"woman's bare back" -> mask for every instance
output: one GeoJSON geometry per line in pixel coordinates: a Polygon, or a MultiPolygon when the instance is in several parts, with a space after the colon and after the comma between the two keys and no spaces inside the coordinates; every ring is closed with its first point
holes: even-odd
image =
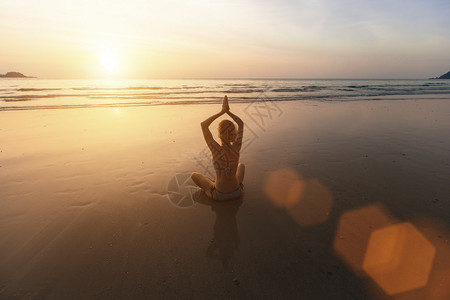
{"type": "Polygon", "coordinates": [[[216,175],[216,179],[215,184],[217,189],[221,192],[226,193],[234,191],[238,188],[240,183],[236,177],[236,173],[238,168],[239,160],[239,152],[235,149],[233,145],[217,145],[216,151],[212,151],[213,157],[213,163],[216,175]]]}

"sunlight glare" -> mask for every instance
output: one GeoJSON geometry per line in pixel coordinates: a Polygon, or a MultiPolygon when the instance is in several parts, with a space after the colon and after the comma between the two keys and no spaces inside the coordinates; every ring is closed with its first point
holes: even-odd
{"type": "Polygon", "coordinates": [[[375,230],[371,233],[362,267],[367,274],[389,295],[397,294],[403,292],[423,287],[427,284],[429,276],[431,271],[436,249],[430,242],[414,225],[409,222],[405,222],[375,230]]]}
{"type": "Polygon", "coordinates": [[[303,179],[295,170],[288,168],[283,168],[271,172],[266,180],[264,191],[269,200],[275,205],[286,209],[290,216],[301,226],[305,227],[320,224],[327,220],[333,203],[333,196],[330,190],[317,179],[303,179]]]}
{"type": "Polygon", "coordinates": [[[109,50],[101,53],[100,57],[100,61],[104,69],[105,70],[109,73],[117,73],[119,68],[119,64],[117,55],[113,52],[109,50]]]}
{"type": "Polygon", "coordinates": [[[389,226],[396,222],[395,220],[389,217],[390,215],[389,211],[380,203],[376,203],[369,206],[354,209],[343,213],[339,220],[333,248],[345,263],[358,275],[362,275],[362,267],[368,243],[372,232],[375,230],[389,226]]]}

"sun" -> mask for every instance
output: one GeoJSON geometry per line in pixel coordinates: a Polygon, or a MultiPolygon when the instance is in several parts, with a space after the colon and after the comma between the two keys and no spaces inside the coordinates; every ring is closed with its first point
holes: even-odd
{"type": "Polygon", "coordinates": [[[110,50],[105,50],[107,51],[103,51],[100,55],[100,62],[106,72],[110,74],[116,74],[119,70],[119,62],[117,54],[110,50]]]}

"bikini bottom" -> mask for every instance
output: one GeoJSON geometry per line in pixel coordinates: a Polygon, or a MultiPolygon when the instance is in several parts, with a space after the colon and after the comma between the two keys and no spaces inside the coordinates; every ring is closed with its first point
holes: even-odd
{"type": "Polygon", "coordinates": [[[230,193],[222,193],[215,189],[216,199],[216,200],[221,201],[223,201],[235,199],[240,197],[241,195],[241,187],[230,193]]]}

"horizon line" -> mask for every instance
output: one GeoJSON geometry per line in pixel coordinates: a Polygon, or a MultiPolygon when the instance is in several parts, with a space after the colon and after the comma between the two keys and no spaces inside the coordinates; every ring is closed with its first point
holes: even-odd
{"type": "Polygon", "coordinates": [[[208,78],[202,77],[172,78],[58,78],[31,76],[25,77],[0,77],[2,79],[25,79],[56,80],[110,80],[108,81],[121,80],[431,80],[435,79],[442,80],[436,77],[422,78],[404,78],[398,77],[394,78],[384,77],[371,77],[366,78],[362,77],[358,78],[344,77],[310,77],[312,78],[304,77],[212,77],[208,78]]]}

